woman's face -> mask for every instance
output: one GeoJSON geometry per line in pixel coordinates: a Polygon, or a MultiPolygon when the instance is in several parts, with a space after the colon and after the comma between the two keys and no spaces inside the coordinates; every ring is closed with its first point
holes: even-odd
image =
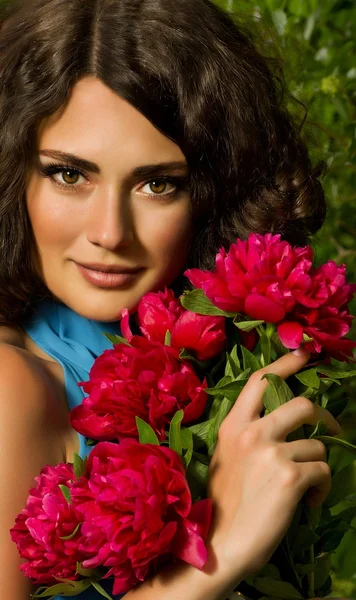
{"type": "Polygon", "coordinates": [[[172,283],[181,271],[185,262],[191,231],[190,195],[187,183],[188,171],[186,160],[179,147],[161,133],[139,112],[96,78],[86,77],[78,82],[65,109],[43,122],[38,133],[38,162],[30,174],[27,189],[27,207],[35,238],[41,275],[45,283],[54,296],[80,314],[88,318],[101,321],[117,320],[123,308],[134,309],[142,296],[146,293],[172,283]],[[165,166],[161,163],[175,163],[165,166]]]}

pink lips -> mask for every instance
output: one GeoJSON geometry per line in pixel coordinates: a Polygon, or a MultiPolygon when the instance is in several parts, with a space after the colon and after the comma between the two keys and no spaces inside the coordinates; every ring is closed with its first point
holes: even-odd
{"type": "Polygon", "coordinates": [[[127,285],[132,282],[143,269],[142,268],[130,269],[121,268],[116,266],[112,266],[95,264],[86,266],[76,263],[77,266],[80,272],[87,281],[93,285],[100,288],[115,288],[127,285]]]}

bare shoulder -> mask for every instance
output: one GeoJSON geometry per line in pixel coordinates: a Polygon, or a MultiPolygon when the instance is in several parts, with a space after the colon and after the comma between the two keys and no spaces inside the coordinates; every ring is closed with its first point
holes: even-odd
{"type": "Polygon", "coordinates": [[[31,435],[36,435],[36,427],[45,440],[47,436],[51,441],[48,449],[53,462],[60,462],[65,459],[64,441],[68,426],[68,411],[64,410],[63,403],[58,397],[58,389],[54,386],[53,378],[46,367],[45,362],[24,348],[20,343],[16,345],[2,341],[0,336],[0,432],[6,423],[13,423],[14,428],[25,427],[31,435]]]}

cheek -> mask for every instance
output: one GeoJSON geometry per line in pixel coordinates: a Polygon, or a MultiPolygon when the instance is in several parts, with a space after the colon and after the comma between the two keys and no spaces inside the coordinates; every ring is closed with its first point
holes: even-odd
{"type": "Polygon", "coordinates": [[[66,199],[59,199],[51,194],[44,182],[39,182],[37,185],[29,186],[27,196],[27,208],[35,239],[40,255],[45,256],[44,251],[60,246],[66,246],[76,236],[81,219],[78,210],[73,210],[73,205],[66,201],[66,199]]]}
{"type": "Polygon", "coordinates": [[[161,214],[159,218],[150,218],[150,223],[146,222],[146,231],[150,231],[149,239],[147,239],[147,246],[149,246],[151,254],[160,259],[161,264],[171,263],[172,260],[184,262],[191,235],[192,227],[192,221],[189,206],[185,206],[179,207],[175,207],[175,210],[169,211],[165,214],[161,214]]]}

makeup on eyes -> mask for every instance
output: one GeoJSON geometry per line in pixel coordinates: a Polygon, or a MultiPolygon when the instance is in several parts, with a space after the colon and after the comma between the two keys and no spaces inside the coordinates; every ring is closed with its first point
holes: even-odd
{"type": "MultiPolygon", "coordinates": [[[[67,173],[76,176],[82,177],[89,181],[89,174],[69,164],[63,164],[55,162],[47,163],[38,162],[39,172],[42,177],[50,179],[53,184],[59,188],[71,192],[80,192],[86,184],[68,183],[63,183],[55,179],[55,175],[67,173]]],[[[173,185],[175,189],[171,192],[167,193],[161,193],[143,194],[149,197],[154,198],[169,199],[177,195],[182,192],[190,192],[190,177],[185,175],[175,175],[169,174],[165,175],[161,174],[156,176],[152,174],[151,178],[145,181],[141,182],[141,187],[150,184],[169,184],[173,185]]],[[[158,170],[162,173],[162,168],[158,164],[158,170]]],[[[147,169],[152,169],[152,166],[148,166],[147,169]]],[[[140,169],[144,170],[145,166],[140,169]]]]}

